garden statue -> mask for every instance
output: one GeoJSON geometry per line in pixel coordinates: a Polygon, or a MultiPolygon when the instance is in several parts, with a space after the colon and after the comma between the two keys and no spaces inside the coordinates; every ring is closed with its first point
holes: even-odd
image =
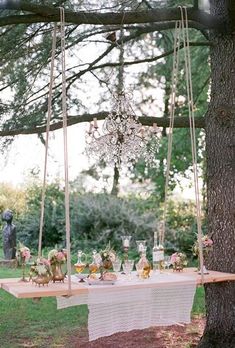
{"type": "Polygon", "coordinates": [[[2,215],[2,220],[7,222],[3,229],[3,246],[4,256],[5,260],[8,260],[15,259],[16,253],[16,228],[14,224],[12,224],[13,214],[14,213],[10,210],[5,210],[2,215]]]}

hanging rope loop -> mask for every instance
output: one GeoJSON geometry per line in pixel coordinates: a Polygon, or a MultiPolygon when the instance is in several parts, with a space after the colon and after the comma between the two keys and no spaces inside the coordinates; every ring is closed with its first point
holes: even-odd
{"type": "Polygon", "coordinates": [[[42,239],[44,220],[45,197],[46,191],[46,187],[47,165],[48,157],[49,139],[50,125],[52,110],[52,100],[54,81],[54,65],[55,61],[56,41],[56,34],[57,26],[55,22],[53,31],[52,42],[51,64],[50,71],[49,93],[48,96],[48,105],[46,131],[45,151],[44,160],[44,167],[43,182],[41,200],[41,212],[40,216],[39,235],[38,253],[38,257],[42,257],[42,239]]]}
{"type": "MultiPolygon", "coordinates": [[[[68,166],[68,155],[67,132],[67,116],[66,93],[66,78],[65,71],[66,67],[65,60],[65,17],[64,8],[60,7],[60,25],[59,32],[60,30],[61,48],[61,64],[62,86],[62,106],[63,128],[64,156],[64,166],[65,188],[65,219],[66,239],[67,261],[68,289],[68,295],[71,296],[71,266],[70,225],[69,202],[69,189],[68,166]]],[[[55,60],[56,40],[57,25],[55,23],[53,32],[52,49],[51,61],[50,76],[49,90],[48,101],[48,114],[46,132],[45,158],[44,161],[44,172],[42,193],[41,204],[41,213],[40,222],[39,237],[38,256],[40,257],[42,254],[42,235],[44,220],[44,213],[45,201],[46,187],[47,165],[48,157],[49,137],[50,125],[52,110],[52,100],[54,80],[54,64],[55,60]]]]}
{"type": "Polygon", "coordinates": [[[197,161],[196,138],[194,114],[193,91],[192,87],[191,64],[191,60],[189,46],[189,37],[188,22],[187,7],[182,8],[181,5],[179,8],[181,16],[181,21],[177,21],[175,25],[174,45],[173,62],[171,85],[170,108],[170,120],[168,136],[168,145],[167,162],[165,186],[165,195],[163,215],[163,221],[161,234],[159,236],[159,243],[164,245],[167,206],[170,170],[170,166],[172,154],[172,147],[174,123],[175,107],[175,100],[177,88],[179,61],[179,53],[181,42],[181,32],[183,41],[185,64],[185,70],[187,94],[188,108],[190,128],[190,132],[192,155],[193,166],[194,184],[195,190],[196,212],[198,236],[200,266],[202,282],[204,284],[203,265],[202,234],[201,221],[201,217],[200,194],[198,174],[197,161]]]}
{"type": "Polygon", "coordinates": [[[64,8],[60,7],[60,14],[61,46],[61,53],[62,75],[62,105],[63,125],[63,129],[64,151],[64,166],[65,188],[65,217],[66,239],[67,261],[68,288],[68,295],[71,296],[71,255],[70,248],[71,250],[70,241],[70,224],[69,201],[69,189],[68,166],[68,153],[67,130],[67,116],[66,93],[66,78],[65,71],[66,67],[65,60],[65,15],[64,8]]]}
{"type": "Polygon", "coordinates": [[[170,108],[170,119],[168,135],[168,142],[167,163],[165,185],[165,192],[164,203],[163,216],[162,231],[159,231],[159,244],[164,245],[165,236],[166,222],[166,218],[168,198],[169,181],[170,173],[170,166],[172,154],[173,131],[174,127],[175,105],[175,101],[178,79],[179,57],[180,39],[180,35],[181,25],[180,21],[176,21],[175,28],[174,43],[173,58],[173,62],[171,82],[170,108]]]}
{"type": "Polygon", "coordinates": [[[181,15],[182,31],[185,62],[186,81],[187,91],[188,107],[190,127],[191,146],[192,152],[193,171],[194,177],[195,198],[196,204],[197,232],[197,236],[199,248],[199,257],[201,276],[201,280],[204,284],[204,274],[203,270],[204,266],[203,253],[202,238],[201,215],[200,193],[198,173],[197,156],[196,138],[195,123],[194,114],[193,91],[192,84],[191,63],[191,59],[189,45],[189,35],[188,20],[187,7],[179,7],[181,15]]]}

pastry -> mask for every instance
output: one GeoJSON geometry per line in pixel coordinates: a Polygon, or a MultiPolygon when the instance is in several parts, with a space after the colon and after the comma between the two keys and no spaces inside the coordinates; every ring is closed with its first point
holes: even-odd
{"type": "Polygon", "coordinates": [[[105,273],[103,276],[103,280],[108,281],[112,281],[117,280],[117,276],[113,273],[109,272],[105,273]]]}

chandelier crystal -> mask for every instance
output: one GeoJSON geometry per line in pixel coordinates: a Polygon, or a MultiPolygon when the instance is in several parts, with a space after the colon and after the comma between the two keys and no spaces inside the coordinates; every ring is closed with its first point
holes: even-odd
{"type": "Polygon", "coordinates": [[[97,119],[95,119],[90,124],[90,128],[86,135],[86,151],[89,157],[102,161],[109,165],[114,165],[119,168],[122,166],[132,167],[141,157],[148,165],[153,165],[155,162],[156,151],[158,151],[160,131],[156,123],[151,127],[145,127],[139,122],[138,118],[135,114],[131,104],[132,95],[123,91],[113,94],[111,111],[105,119],[101,131],[99,129],[97,119]]]}

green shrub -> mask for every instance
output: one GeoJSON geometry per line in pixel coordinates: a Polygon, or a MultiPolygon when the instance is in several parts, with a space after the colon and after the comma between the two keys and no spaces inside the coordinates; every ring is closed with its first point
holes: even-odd
{"type": "Polygon", "coordinates": [[[120,249],[121,247],[121,235],[131,235],[134,240],[143,239],[152,240],[153,232],[156,227],[156,213],[148,210],[145,211],[138,200],[134,199],[129,200],[120,198],[106,194],[95,194],[89,193],[80,196],[76,204],[73,204],[72,213],[72,233],[73,247],[102,247],[110,241],[111,241],[113,247],[120,249]]]}
{"type": "MultiPolygon", "coordinates": [[[[121,235],[132,235],[131,247],[132,251],[136,251],[136,245],[135,241],[141,239],[147,239],[148,253],[151,254],[153,243],[153,233],[157,227],[157,223],[161,218],[162,214],[159,207],[159,202],[155,196],[152,196],[147,199],[138,198],[134,196],[126,198],[120,198],[107,194],[79,193],[74,186],[70,196],[71,247],[73,254],[80,248],[86,251],[91,251],[94,247],[98,250],[102,248],[110,241],[113,247],[117,250],[122,250],[121,241],[121,235]]],[[[167,209],[167,218],[165,240],[165,245],[167,253],[176,251],[181,251],[187,254],[187,256],[192,256],[191,249],[196,237],[197,230],[194,204],[189,202],[169,201],[167,209]]],[[[55,182],[47,185],[45,204],[45,212],[43,232],[43,248],[50,249],[56,247],[65,247],[65,221],[64,192],[59,182],[55,182]]],[[[37,250],[38,246],[40,214],[41,208],[41,186],[34,182],[21,192],[21,197],[24,197],[24,204],[14,219],[17,229],[17,239],[21,241],[32,249],[37,250]]],[[[7,207],[12,208],[9,204],[7,207]]]]}
{"type": "MultiPolygon", "coordinates": [[[[170,201],[168,205],[167,214],[167,220],[166,239],[167,247],[172,251],[180,251],[185,252],[187,256],[192,258],[192,247],[197,237],[197,226],[195,212],[195,204],[191,202],[170,201]]],[[[204,219],[202,216],[202,225],[205,229],[204,219]]]]}

